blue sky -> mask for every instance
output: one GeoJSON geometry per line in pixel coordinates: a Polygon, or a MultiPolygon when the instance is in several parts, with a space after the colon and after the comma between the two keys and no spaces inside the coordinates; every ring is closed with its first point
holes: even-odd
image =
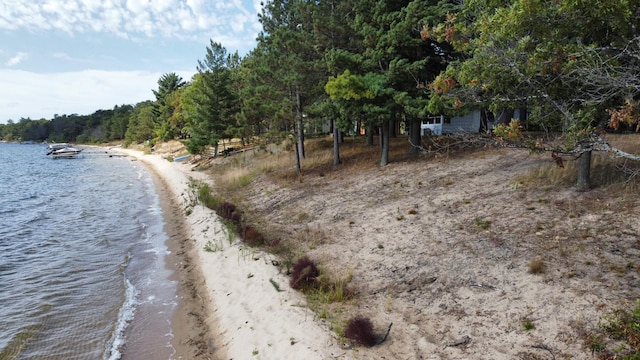
{"type": "Polygon", "coordinates": [[[115,105],[130,104],[154,99],[152,89],[157,89],[157,81],[163,73],[175,72],[188,81],[195,72],[198,59],[203,59],[210,40],[220,43],[231,53],[237,51],[243,56],[255,47],[255,39],[261,29],[257,14],[261,12],[260,0],[34,0],[28,1],[0,0],[0,124],[9,120],[51,118],[56,114],[89,114],[100,109],[111,109],[115,105]]]}

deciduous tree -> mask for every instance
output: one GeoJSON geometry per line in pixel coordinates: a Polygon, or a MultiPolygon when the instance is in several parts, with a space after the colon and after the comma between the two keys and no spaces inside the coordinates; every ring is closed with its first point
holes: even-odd
{"type": "Polygon", "coordinates": [[[465,107],[515,108],[525,106],[532,110],[528,123],[549,131],[560,131],[563,136],[557,143],[545,146],[557,153],[582,154],[577,186],[581,189],[588,189],[591,151],[606,147],[593,129],[607,122],[617,109],[623,109],[626,99],[638,99],[639,34],[636,23],[640,10],[640,0],[610,2],[587,2],[580,0],[553,1],[545,0],[471,0],[462,3],[455,14],[451,14],[444,22],[423,29],[423,37],[447,41],[467,56],[463,60],[454,62],[429,85],[432,92],[430,109],[455,111],[465,107]]]}

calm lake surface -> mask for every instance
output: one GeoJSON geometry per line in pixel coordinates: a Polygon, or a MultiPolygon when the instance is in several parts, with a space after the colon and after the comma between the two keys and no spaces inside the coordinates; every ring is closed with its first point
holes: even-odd
{"type": "Polygon", "coordinates": [[[110,157],[103,149],[86,147],[78,159],[51,159],[45,145],[0,144],[0,359],[169,359],[173,357],[171,318],[178,301],[176,281],[169,280],[173,272],[165,264],[168,253],[161,208],[152,177],[141,164],[124,157],[110,157]]]}

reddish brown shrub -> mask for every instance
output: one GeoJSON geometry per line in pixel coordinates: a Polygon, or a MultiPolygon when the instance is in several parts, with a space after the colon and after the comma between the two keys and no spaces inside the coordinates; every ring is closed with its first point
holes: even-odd
{"type": "Polygon", "coordinates": [[[242,218],[240,214],[236,211],[231,216],[230,220],[238,227],[240,226],[241,222],[241,218],[242,218]]]}
{"type": "Polygon", "coordinates": [[[256,229],[252,225],[247,225],[242,228],[242,232],[240,235],[242,236],[243,240],[247,245],[252,246],[260,246],[264,244],[264,238],[262,234],[256,229]]]}
{"type": "Polygon", "coordinates": [[[293,289],[300,290],[307,290],[315,288],[317,285],[317,279],[320,273],[316,264],[314,261],[305,256],[301,258],[294,264],[292,276],[290,280],[290,285],[293,289]]]}
{"type": "Polygon", "coordinates": [[[233,216],[233,215],[236,211],[236,209],[235,205],[226,201],[225,201],[221,204],[220,204],[216,210],[216,213],[224,219],[231,220],[232,220],[233,216]]]}
{"type": "Polygon", "coordinates": [[[356,316],[348,321],[348,323],[345,329],[345,337],[351,340],[364,346],[371,347],[376,345],[378,339],[376,334],[374,333],[373,324],[370,319],[360,316],[356,316]]]}

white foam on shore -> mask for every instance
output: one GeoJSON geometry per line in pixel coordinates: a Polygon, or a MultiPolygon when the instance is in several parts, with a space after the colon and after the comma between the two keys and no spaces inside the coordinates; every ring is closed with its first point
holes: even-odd
{"type": "Polygon", "coordinates": [[[122,354],[122,350],[125,344],[125,331],[131,321],[134,318],[137,301],[136,299],[138,294],[137,290],[126,277],[124,278],[125,284],[125,300],[119,312],[116,327],[112,335],[112,339],[108,343],[104,358],[110,360],[117,360],[121,358],[122,354]]]}

